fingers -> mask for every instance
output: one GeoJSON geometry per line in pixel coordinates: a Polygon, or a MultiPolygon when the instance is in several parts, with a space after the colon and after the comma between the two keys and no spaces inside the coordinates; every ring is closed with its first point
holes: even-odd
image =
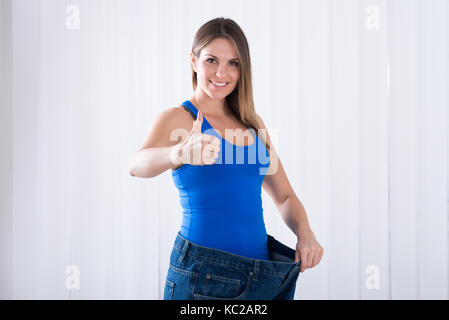
{"type": "Polygon", "coordinates": [[[221,145],[220,144],[220,140],[216,137],[211,135],[206,134],[202,134],[201,140],[204,142],[209,143],[211,143],[217,146],[221,145]]]}
{"type": "Polygon", "coordinates": [[[320,261],[323,255],[324,251],[322,247],[320,246],[318,247],[314,247],[309,250],[310,253],[309,264],[308,268],[311,268],[317,265],[320,261]]]}
{"type": "Polygon", "coordinates": [[[220,150],[220,139],[214,136],[202,133],[202,128],[203,116],[202,112],[198,109],[197,117],[194,123],[186,143],[186,147],[182,150],[187,153],[186,158],[190,158],[182,163],[189,163],[195,165],[214,164],[220,150]]]}
{"type": "Polygon", "coordinates": [[[295,254],[295,261],[293,262],[297,263],[300,259],[301,261],[301,258],[298,249],[295,254]]]}
{"type": "Polygon", "coordinates": [[[309,268],[313,267],[313,264],[312,264],[314,256],[314,252],[311,250],[309,250],[307,257],[307,268],[309,268]]]}
{"type": "Polygon", "coordinates": [[[212,143],[207,143],[204,145],[203,154],[205,154],[207,156],[213,156],[214,153],[218,154],[220,150],[220,147],[212,143]]]}
{"type": "Polygon", "coordinates": [[[324,253],[324,251],[322,247],[317,248],[313,247],[315,248],[305,249],[299,254],[301,257],[301,265],[300,272],[304,272],[306,269],[311,268],[315,266],[320,262],[322,257],[324,253]]]}
{"type": "Polygon", "coordinates": [[[320,246],[318,254],[314,257],[313,265],[315,266],[316,265],[320,262],[322,257],[324,253],[323,247],[322,249],[320,246]]]}
{"type": "Polygon", "coordinates": [[[188,151],[191,155],[192,159],[191,164],[196,165],[207,165],[214,164],[219,155],[220,149],[220,140],[216,137],[211,135],[203,134],[194,134],[191,138],[192,151],[188,151]]]}
{"type": "Polygon", "coordinates": [[[217,138],[209,135],[203,135],[203,140],[206,140],[203,151],[203,160],[205,164],[211,164],[215,163],[216,159],[217,159],[219,154],[220,148],[219,144],[217,144],[217,138]]]}
{"type": "Polygon", "coordinates": [[[303,253],[301,253],[301,263],[300,272],[304,272],[308,267],[308,262],[307,264],[308,258],[307,260],[308,253],[307,251],[303,251],[303,253]]]}
{"type": "Polygon", "coordinates": [[[201,129],[203,120],[203,116],[200,110],[198,110],[197,119],[195,121],[191,131],[191,135],[193,133],[197,133],[201,134],[201,129]]]}
{"type": "Polygon", "coordinates": [[[205,134],[203,134],[201,138],[201,142],[202,141],[204,146],[203,149],[203,156],[205,164],[213,164],[218,157],[218,156],[220,149],[220,140],[216,137],[211,135],[205,134]]]}
{"type": "Polygon", "coordinates": [[[307,269],[312,267],[313,253],[309,250],[304,250],[302,254],[301,255],[301,267],[300,272],[304,272],[307,269]]]}
{"type": "Polygon", "coordinates": [[[185,163],[189,163],[195,165],[213,164],[218,157],[218,154],[220,150],[220,139],[214,136],[206,134],[202,134],[202,130],[203,116],[202,112],[198,109],[197,117],[194,123],[190,133],[189,138],[183,151],[188,152],[188,158],[191,158],[191,160],[183,161],[185,163]]]}

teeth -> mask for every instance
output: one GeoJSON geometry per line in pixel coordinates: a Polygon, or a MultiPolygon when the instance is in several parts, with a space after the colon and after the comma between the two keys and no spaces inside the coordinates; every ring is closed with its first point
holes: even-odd
{"type": "Polygon", "coordinates": [[[224,82],[226,83],[218,83],[211,80],[212,83],[218,86],[224,86],[228,83],[224,82]]]}

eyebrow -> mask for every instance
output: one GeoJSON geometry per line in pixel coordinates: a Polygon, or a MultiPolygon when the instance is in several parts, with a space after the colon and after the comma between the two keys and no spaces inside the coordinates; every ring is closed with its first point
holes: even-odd
{"type": "MultiPolygon", "coordinates": [[[[205,54],[212,57],[218,60],[219,60],[218,57],[215,56],[211,54],[205,54]]],[[[232,58],[234,59],[230,59],[229,61],[236,60],[240,60],[237,58],[232,58]]]]}

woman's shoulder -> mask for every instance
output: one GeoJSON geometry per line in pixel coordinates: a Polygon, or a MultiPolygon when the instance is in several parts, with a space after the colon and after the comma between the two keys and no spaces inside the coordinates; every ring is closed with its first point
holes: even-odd
{"type": "Polygon", "coordinates": [[[151,126],[143,144],[139,150],[151,147],[164,147],[173,145],[179,142],[182,135],[191,131],[194,122],[189,113],[182,108],[182,106],[177,106],[173,107],[168,107],[157,114],[151,126]],[[184,130],[180,132],[175,130],[184,130]],[[175,135],[176,139],[173,138],[175,135]]]}
{"type": "Polygon", "coordinates": [[[183,105],[176,106],[170,107],[163,111],[161,114],[165,114],[161,117],[164,118],[168,125],[172,130],[180,128],[190,131],[192,128],[195,120],[189,112],[183,105]]]}
{"type": "Polygon", "coordinates": [[[185,125],[191,124],[195,120],[191,114],[189,112],[183,105],[178,106],[169,107],[160,112],[160,113],[157,118],[161,118],[164,121],[169,122],[172,124],[180,124],[178,125],[187,124],[185,125]]]}

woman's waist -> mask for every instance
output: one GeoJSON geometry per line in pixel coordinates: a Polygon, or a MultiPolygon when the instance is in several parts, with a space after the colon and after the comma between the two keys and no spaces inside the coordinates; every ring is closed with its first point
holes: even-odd
{"type": "Polygon", "coordinates": [[[223,235],[227,235],[227,237],[233,236],[239,239],[244,239],[249,240],[255,236],[266,237],[266,231],[263,219],[254,219],[250,222],[236,219],[232,220],[230,219],[225,221],[219,220],[221,221],[205,219],[195,216],[184,215],[182,221],[182,227],[188,230],[189,233],[197,233],[206,236],[223,235]]]}
{"type": "Polygon", "coordinates": [[[264,224],[263,211],[262,207],[250,208],[235,208],[231,209],[225,208],[216,207],[212,208],[184,209],[182,216],[183,218],[183,225],[187,225],[196,224],[199,228],[211,226],[211,227],[216,226],[217,228],[221,228],[225,230],[233,229],[235,231],[244,231],[241,229],[256,228],[265,228],[264,224]]]}
{"type": "Polygon", "coordinates": [[[222,224],[204,219],[183,219],[181,230],[181,235],[187,239],[199,245],[234,253],[244,256],[266,256],[267,250],[267,234],[264,222],[254,223],[250,224],[237,221],[222,224]]]}

